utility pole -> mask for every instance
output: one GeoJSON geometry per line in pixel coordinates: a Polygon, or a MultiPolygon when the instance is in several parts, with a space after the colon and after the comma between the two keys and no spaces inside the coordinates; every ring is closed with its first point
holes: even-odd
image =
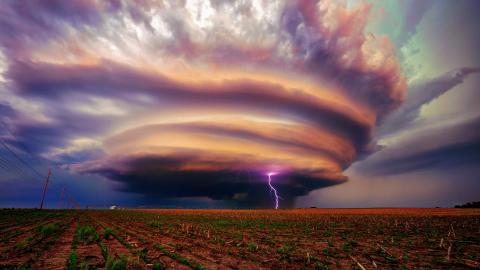
{"type": "Polygon", "coordinates": [[[48,186],[50,175],[51,177],[51,169],[49,169],[45,184],[44,186],[42,198],[40,206],[40,209],[43,209],[44,201],[48,186]]]}

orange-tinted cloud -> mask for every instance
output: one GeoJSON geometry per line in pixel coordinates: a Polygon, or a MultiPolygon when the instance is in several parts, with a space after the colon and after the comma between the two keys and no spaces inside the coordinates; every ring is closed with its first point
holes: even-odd
{"type": "Polygon", "coordinates": [[[13,96],[31,102],[43,115],[44,122],[34,121],[18,123],[17,130],[28,142],[29,130],[37,130],[37,137],[54,137],[50,127],[63,127],[57,140],[42,140],[41,154],[53,156],[57,153],[74,155],[80,147],[78,143],[86,141],[98,146],[94,155],[77,154],[85,158],[73,166],[77,172],[98,174],[123,184],[125,191],[165,197],[207,196],[216,199],[241,199],[252,202],[262,201],[264,174],[269,171],[277,171],[276,181],[287,205],[298,195],[304,195],[313,189],[344,182],[344,170],[361,155],[369,154],[375,147],[371,142],[372,131],[378,122],[402,102],[405,86],[392,46],[386,38],[363,34],[368,18],[369,6],[362,4],[351,9],[345,3],[334,1],[296,1],[285,3],[265,3],[261,6],[237,3],[196,7],[166,2],[162,5],[149,1],[133,6],[130,2],[118,1],[105,2],[75,1],[71,3],[80,5],[78,14],[68,11],[66,6],[59,10],[49,8],[47,4],[34,1],[32,5],[20,6],[11,3],[1,5],[11,16],[0,21],[0,27],[14,27],[18,32],[18,36],[0,35],[0,43],[7,56],[6,85],[13,96]],[[24,12],[30,13],[27,22],[16,21],[13,16],[24,12]],[[245,175],[252,174],[254,179],[238,178],[237,173],[245,175]],[[34,21],[42,22],[41,26],[32,26],[34,21]],[[34,7],[38,8],[40,15],[33,14],[34,7]]]}

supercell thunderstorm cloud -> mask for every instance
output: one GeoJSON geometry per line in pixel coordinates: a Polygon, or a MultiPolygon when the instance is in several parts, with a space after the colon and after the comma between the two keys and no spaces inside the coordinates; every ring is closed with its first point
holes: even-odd
{"type": "Polygon", "coordinates": [[[1,134],[11,145],[24,144],[35,154],[58,163],[76,174],[99,176],[112,182],[119,191],[141,195],[145,203],[171,198],[204,198],[229,201],[247,206],[273,207],[266,175],[275,171],[272,183],[281,195],[280,207],[292,206],[296,197],[308,194],[312,190],[345,182],[347,178],[343,172],[358,158],[372,153],[378,149],[372,137],[374,129],[403,102],[406,87],[393,46],[387,37],[373,35],[365,30],[371,9],[370,5],[363,3],[352,5],[342,1],[231,1],[105,1],[74,0],[70,1],[6,1],[0,5],[1,78],[2,103],[2,119],[13,135],[1,134]]]}
{"type": "Polygon", "coordinates": [[[14,1],[2,6],[2,13],[18,15],[1,18],[1,27],[12,28],[12,32],[2,31],[5,88],[31,104],[39,114],[25,116],[14,128],[19,140],[38,140],[40,154],[54,158],[70,151],[82,151],[82,145],[95,145],[95,154],[77,162],[70,168],[81,173],[97,174],[119,183],[119,190],[145,195],[146,201],[158,198],[181,197],[205,197],[221,200],[231,200],[251,206],[271,205],[271,198],[265,195],[265,172],[276,171],[275,184],[282,194],[284,206],[292,205],[294,198],[317,188],[338,184],[348,180],[342,173],[358,156],[376,150],[370,136],[376,124],[402,101],[405,85],[389,39],[363,33],[370,8],[365,4],[349,7],[340,1],[266,1],[253,4],[212,2],[187,3],[144,1],[142,5],[117,1],[14,1]]]}

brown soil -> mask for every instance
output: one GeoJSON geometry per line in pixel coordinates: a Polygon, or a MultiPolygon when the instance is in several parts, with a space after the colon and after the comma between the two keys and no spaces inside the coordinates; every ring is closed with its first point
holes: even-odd
{"type": "Polygon", "coordinates": [[[147,227],[142,226],[143,224],[128,223],[123,226],[117,223],[116,225],[126,231],[128,231],[133,235],[137,235],[142,238],[151,240],[152,242],[151,246],[156,243],[161,245],[182,256],[202,264],[209,269],[263,269],[263,267],[257,263],[246,260],[242,260],[224,253],[225,249],[220,246],[209,244],[202,240],[174,238],[169,236],[163,235],[158,232],[147,227]]]}
{"type": "MultiPolygon", "coordinates": [[[[191,269],[190,264],[199,264],[208,269],[327,269],[375,269],[478,269],[480,265],[480,210],[462,209],[299,209],[278,211],[190,210],[102,211],[69,211],[67,216],[78,218],[81,225],[92,224],[96,229],[102,242],[106,244],[110,256],[119,256],[123,254],[136,263],[135,269],[152,269],[153,263],[161,262],[169,269],[191,269]],[[115,238],[105,240],[102,234],[104,230],[99,224],[107,226],[126,242],[126,247],[115,238]],[[156,245],[161,245],[165,250],[158,249],[156,245]]],[[[45,248],[46,238],[23,253],[10,252],[14,240],[0,244],[8,256],[0,257],[0,266],[18,266],[32,260],[33,269],[63,269],[67,262],[76,225],[71,224],[51,248],[45,248]]],[[[98,244],[88,245],[81,244],[77,247],[78,261],[88,261],[99,269],[103,268],[105,263],[98,244]]],[[[66,218],[48,218],[50,222],[56,219],[66,222],[66,218]]],[[[33,215],[37,217],[50,212],[43,211],[33,215]]],[[[16,240],[28,238],[27,232],[16,240]]],[[[34,211],[21,213],[26,217],[34,211]]],[[[0,211],[0,218],[4,212],[0,211]]]]}
{"type": "Polygon", "coordinates": [[[32,231],[27,233],[23,235],[25,240],[30,234],[33,238],[25,247],[19,248],[14,247],[6,252],[2,254],[2,258],[0,260],[0,268],[4,267],[8,269],[13,267],[15,268],[24,265],[29,265],[33,264],[37,262],[39,257],[41,257],[47,247],[47,242],[51,240],[53,241],[55,236],[59,234],[61,236],[64,232],[60,231],[47,237],[43,237],[38,233],[32,231]]]}
{"type": "Polygon", "coordinates": [[[105,262],[102,256],[100,248],[96,243],[91,243],[93,244],[85,245],[79,245],[76,250],[77,254],[78,262],[80,265],[85,263],[86,264],[94,266],[97,268],[102,267],[105,263],[105,262]]]}
{"type": "Polygon", "coordinates": [[[1,238],[5,237],[14,236],[9,239],[3,242],[0,242],[0,254],[1,254],[6,250],[11,250],[11,249],[15,244],[23,239],[24,239],[37,233],[33,230],[40,225],[42,225],[58,221],[59,220],[48,220],[41,223],[37,223],[30,225],[16,225],[14,226],[6,232],[1,233],[1,238]],[[20,232],[20,234],[13,236],[13,235],[17,233],[20,232]]]}
{"type": "MultiPolygon", "coordinates": [[[[108,227],[113,230],[122,237],[131,245],[133,249],[138,251],[147,248],[147,256],[151,262],[144,265],[144,269],[153,269],[153,263],[160,263],[168,268],[175,269],[191,269],[182,265],[178,265],[177,262],[166,256],[162,253],[156,250],[151,243],[147,244],[141,243],[137,238],[126,235],[115,229],[114,228],[113,224],[105,221],[102,224],[108,227]]],[[[120,243],[125,251],[131,254],[133,253],[120,243]]],[[[113,241],[114,237],[112,235],[108,241],[113,241]]],[[[136,257],[138,255],[132,254],[136,257]]],[[[122,254],[128,254],[124,253],[122,254]]]]}
{"type": "Polygon", "coordinates": [[[64,233],[60,237],[55,244],[55,245],[50,247],[35,263],[32,267],[34,269],[40,269],[61,270],[65,269],[68,259],[70,254],[72,241],[75,233],[76,227],[77,222],[72,222],[64,233]]]}
{"type": "Polygon", "coordinates": [[[12,238],[2,243],[0,243],[0,258],[3,258],[4,256],[11,257],[13,252],[13,256],[14,255],[15,247],[16,244],[26,239],[31,236],[34,236],[34,232],[30,231],[28,232],[27,232],[12,238]]]}

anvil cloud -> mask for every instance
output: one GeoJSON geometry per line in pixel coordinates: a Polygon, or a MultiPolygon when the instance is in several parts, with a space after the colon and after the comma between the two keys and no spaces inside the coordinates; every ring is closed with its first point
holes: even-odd
{"type": "Polygon", "coordinates": [[[362,3],[352,7],[341,1],[231,1],[71,1],[7,1],[0,4],[0,31],[3,107],[13,112],[3,118],[13,133],[2,135],[11,145],[26,145],[38,155],[66,166],[77,173],[98,175],[122,184],[117,189],[144,195],[145,202],[153,202],[159,198],[184,197],[207,197],[212,199],[231,200],[258,206],[266,205],[265,173],[276,171],[275,183],[287,207],[298,196],[308,194],[311,190],[347,181],[342,172],[362,155],[367,155],[377,149],[372,140],[373,129],[401,104],[406,88],[393,47],[388,38],[366,33],[365,29],[369,16],[370,6],[362,3]]]}

